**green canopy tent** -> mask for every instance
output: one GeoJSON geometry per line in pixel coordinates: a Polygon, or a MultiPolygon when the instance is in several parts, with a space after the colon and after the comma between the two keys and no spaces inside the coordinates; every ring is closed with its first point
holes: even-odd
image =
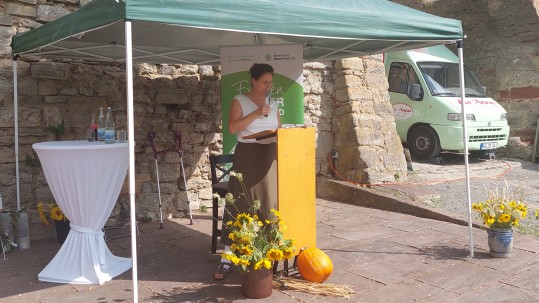
{"type": "Polygon", "coordinates": [[[336,2],[316,0],[294,0],[285,2],[274,0],[239,1],[235,0],[212,1],[152,0],[94,0],[79,10],[26,33],[15,36],[13,40],[13,55],[72,58],[96,61],[124,61],[126,44],[124,21],[132,22],[133,60],[150,63],[203,64],[219,64],[219,46],[230,45],[299,43],[304,44],[304,59],[310,61],[332,60],[346,57],[361,56],[393,50],[402,50],[462,40],[463,35],[460,21],[435,16],[384,0],[345,0],[336,2]]]}
{"type": "MultiPolygon", "coordinates": [[[[459,42],[459,54],[461,58],[463,33],[460,21],[435,16],[384,0],[344,0],[340,1],[310,0],[221,0],[93,0],[77,11],[25,33],[14,36],[12,42],[12,51],[14,63],[15,157],[18,164],[17,65],[17,59],[26,57],[63,58],[89,61],[122,62],[126,64],[128,124],[128,133],[134,134],[133,95],[133,62],[180,64],[219,65],[219,50],[220,46],[299,43],[303,45],[304,61],[325,61],[386,52],[424,47],[438,44],[459,42]]],[[[134,138],[129,135],[129,173],[132,247],[136,247],[135,226],[135,175],[134,138]]],[[[136,249],[132,249],[134,300],[138,301],[136,249]]],[[[17,203],[20,208],[19,192],[17,188],[17,203]]],[[[462,88],[464,79],[462,73],[461,80],[462,88]]]]}

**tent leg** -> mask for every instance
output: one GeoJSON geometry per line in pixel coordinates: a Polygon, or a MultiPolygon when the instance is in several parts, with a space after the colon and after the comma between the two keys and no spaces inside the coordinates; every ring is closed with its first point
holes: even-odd
{"type": "Polygon", "coordinates": [[[15,146],[15,159],[16,181],[17,208],[17,210],[21,210],[20,197],[20,192],[19,169],[19,137],[18,114],[18,77],[17,72],[18,60],[18,56],[13,57],[13,73],[14,85],[13,89],[14,97],[14,124],[15,132],[14,136],[15,146]]]}
{"type": "Polygon", "coordinates": [[[138,302],[138,276],[137,253],[136,232],[137,227],[136,220],[135,193],[135,154],[134,149],[135,145],[134,136],[134,110],[133,87],[133,68],[132,45],[132,40],[131,21],[126,20],[125,24],[126,76],[127,107],[128,121],[129,167],[129,185],[130,207],[131,246],[132,266],[133,302],[138,302]]]}
{"type": "Polygon", "coordinates": [[[473,239],[472,212],[471,204],[470,181],[469,167],[468,154],[468,139],[466,122],[465,99],[466,101],[465,88],[464,68],[463,59],[463,40],[457,41],[459,61],[459,74],[461,94],[461,118],[463,131],[464,153],[465,170],[466,190],[468,206],[468,215],[469,235],[470,257],[474,258],[473,239]]]}

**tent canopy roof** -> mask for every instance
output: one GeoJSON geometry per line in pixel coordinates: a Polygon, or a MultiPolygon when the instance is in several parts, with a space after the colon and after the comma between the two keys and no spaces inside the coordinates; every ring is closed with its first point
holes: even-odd
{"type": "Polygon", "coordinates": [[[124,20],[132,20],[133,50],[133,60],[139,62],[181,64],[219,64],[219,47],[229,45],[244,45],[302,43],[304,50],[304,61],[324,61],[391,51],[416,48],[445,43],[450,43],[463,38],[461,21],[438,17],[385,0],[342,0],[336,1],[316,0],[219,0],[94,0],[76,11],[28,32],[16,35],[12,43],[13,55],[66,58],[93,61],[125,62],[125,31],[124,20]]]}

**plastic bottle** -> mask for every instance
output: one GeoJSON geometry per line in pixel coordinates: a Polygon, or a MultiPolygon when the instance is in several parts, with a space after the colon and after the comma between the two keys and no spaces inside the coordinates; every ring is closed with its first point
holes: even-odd
{"type": "Polygon", "coordinates": [[[109,144],[110,143],[115,143],[115,130],[114,121],[112,115],[111,107],[108,107],[106,116],[105,121],[105,143],[109,144]]]}
{"type": "Polygon", "coordinates": [[[17,243],[19,247],[21,250],[30,248],[30,235],[29,228],[28,213],[26,211],[19,213],[19,218],[18,218],[16,227],[17,229],[17,243]]]}
{"type": "Polygon", "coordinates": [[[100,111],[100,113],[98,117],[97,134],[98,141],[105,141],[105,117],[103,113],[103,109],[101,106],[100,111]]]}

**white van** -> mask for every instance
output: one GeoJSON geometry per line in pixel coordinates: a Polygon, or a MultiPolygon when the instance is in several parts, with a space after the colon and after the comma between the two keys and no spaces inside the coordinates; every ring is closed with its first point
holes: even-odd
{"type": "MultiPolygon", "coordinates": [[[[413,159],[427,159],[435,157],[443,150],[450,151],[464,151],[461,118],[461,106],[458,57],[444,45],[420,49],[388,53],[384,57],[386,74],[388,77],[390,101],[393,107],[397,130],[401,140],[406,143],[413,159]]],[[[472,72],[465,68],[465,82],[468,147],[469,151],[489,151],[506,145],[509,134],[509,129],[504,108],[492,99],[486,96],[486,92],[472,72]]]]}

